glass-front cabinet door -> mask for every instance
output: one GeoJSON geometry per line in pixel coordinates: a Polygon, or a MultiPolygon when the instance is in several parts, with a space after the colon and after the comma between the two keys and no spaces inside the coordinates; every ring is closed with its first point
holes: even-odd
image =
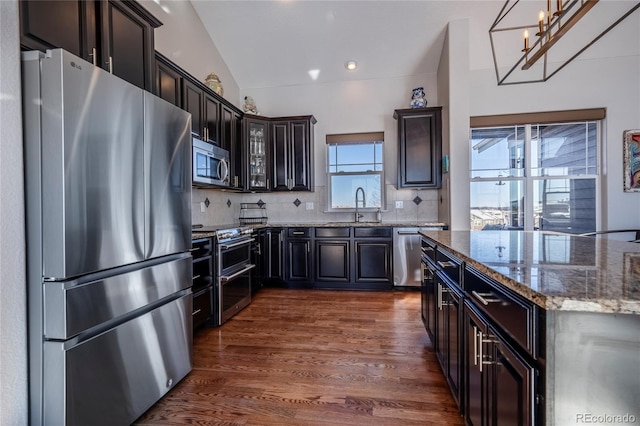
{"type": "Polygon", "coordinates": [[[249,190],[270,190],[270,173],[268,149],[269,145],[268,140],[269,131],[268,127],[269,123],[267,119],[252,118],[244,116],[245,126],[245,136],[246,152],[248,152],[248,170],[249,178],[247,184],[249,190]]]}

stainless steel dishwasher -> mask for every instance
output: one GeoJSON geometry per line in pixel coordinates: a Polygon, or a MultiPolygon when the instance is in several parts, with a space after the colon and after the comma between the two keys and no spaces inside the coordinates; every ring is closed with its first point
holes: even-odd
{"type": "Polygon", "coordinates": [[[394,287],[414,287],[419,288],[421,285],[421,238],[417,231],[422,230],[441,230],[442,227],[397,227],[393,229],[393,249],[394,287]]]}

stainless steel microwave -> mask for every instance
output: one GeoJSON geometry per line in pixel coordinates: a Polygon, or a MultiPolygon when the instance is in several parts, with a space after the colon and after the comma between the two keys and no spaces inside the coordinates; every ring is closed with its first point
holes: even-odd
{"type": "Polygon", "coordinates": [[[229,186],[229,152],[226,150],[207,142],[194,138],[192,144],[193,150],[193,184],[196,185],[206,184],[210,185],[229,186]]]}

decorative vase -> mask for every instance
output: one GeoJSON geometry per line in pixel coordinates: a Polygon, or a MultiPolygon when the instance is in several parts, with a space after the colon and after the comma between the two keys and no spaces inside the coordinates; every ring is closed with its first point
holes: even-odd
{"type": "Polygon", "coordinates": [[[411,107],[412,108],[423,108],[427,106],[427,100],[426,100],[424,91],[423,87],[417,87],[412,90],[411,107]]]}
{"type": "Polygon", "coordinates": [[[257,109],[254,101],[252,97],[250,96],[245,96],[244,98],[245,104],[244,102],[244,107],[243,109],[245,113],[255,114],[259,114],[257,109]]]}
{"type": "Polygon", "coordinates": [[[221,96],[223,96],[223,87],[219,78],[215,73],[211,73],[206,77],[205,81],[205,85],[207,86],[216,93],[221,96]]]}

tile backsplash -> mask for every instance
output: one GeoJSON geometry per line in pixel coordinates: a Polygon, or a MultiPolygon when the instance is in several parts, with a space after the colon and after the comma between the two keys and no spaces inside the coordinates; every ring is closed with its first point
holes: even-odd
{"type": "MultiPolygon", "coordinates": [[[[265,203],[268,222],[272,224],[283,223],[318,223],[352,221],[354,212],[337,213],[325,211],[327,207],[326,186],[316,186],[316,192],[239,193],[217,190],[201,189],[193,188],[192,193],[192,223],[206,225],[204,226],[239,223],[241,203],[255,203],[261,200],[265,203]],[[209,206],[205,207],[205,199],[209,199],[209,206]]],[[[386,208],[382,212],[382,222],[438,222],[438,191],[434,189],[424,190],[396,189],[394,185],[386,184],[386,208]],[[396,201],[402,201],[402,208],[396,208],[396,201]]],[[[375,221],[375,212],[364,212],[363,221],[375,221]]]]}

